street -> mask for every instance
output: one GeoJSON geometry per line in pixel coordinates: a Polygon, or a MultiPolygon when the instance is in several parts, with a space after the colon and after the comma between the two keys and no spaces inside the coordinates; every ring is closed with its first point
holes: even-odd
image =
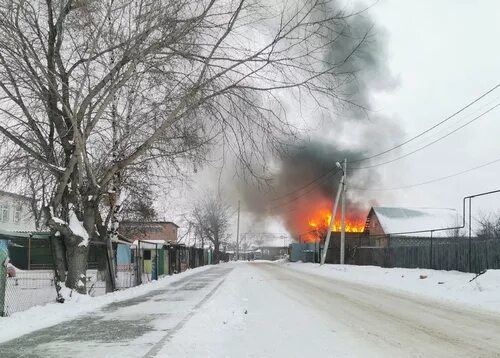
{"type": "Polygon", "coordinates": [[[500,357],[500,315],[478,311],[459,305],[424,299],[386,290],[313,275],[297,271],[282,263],[252,262],[224,264],[186,277],[160,290],[156,290],[142,296],[112,304],[92,314],[37,331],[0,345],[2,357],[196,357],[294,357],[316,355],[337,357],[500,357]]]}
{"type": "Polygon", "coordinates": [[[500,357],[500,315],[479,312],[458,305],[414,297],[381,289],[329,279],[288,269],[286,265],[270,263],[238,264],[220,289],[207,304],[204,310],[194,317],[164,350],[165,356],[179,357],[198,356],[296,357],[316,354],[326,357],[500,357]],[[202,327],[210,323],[216,327],[204,331],[202,327]],[[248,309],[248,314],[241,314],[248,309]]]}

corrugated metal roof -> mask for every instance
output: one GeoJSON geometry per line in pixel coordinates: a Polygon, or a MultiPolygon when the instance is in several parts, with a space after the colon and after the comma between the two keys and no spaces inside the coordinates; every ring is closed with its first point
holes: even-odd
{"type": "MultiPolygon", "coordinates": [[[[414,208],[392,207],[372,207],[383,229],[386,234],[397,234],[416,231],[430,230],[439,230],[454,227],[461,224],[461,217],[455,209],[445,208],[414,208]]],[[[416,233],[410,235],[421,236],[430,234],[428,233],[416,233]]],[[[444,231],[440,233],[436,231],[436,236],[448,234],[444,231]]]]}

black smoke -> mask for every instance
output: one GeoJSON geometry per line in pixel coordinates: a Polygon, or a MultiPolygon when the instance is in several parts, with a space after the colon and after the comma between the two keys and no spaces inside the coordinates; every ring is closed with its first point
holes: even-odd
{"type": "MultiPolygon", "coordinates": [[[[327,62],[338,65],[339,81],[339,101],[332,104],[332,111],[317,122],[319,130],[297,142],[289,144],[288,151],[277,159],[275,172],[270,183],[270,189],[257,191],[255,187],[240,182],[239,193],[243,193],[246,209],[255,214],[256,219],[272,216],[281,218],[291,234],[296,235],[309,229],[307,220],[316,210],[331,211],[332,199],[338,188],[340,176],[339,170],[334,169],[336,161],[348,160],[348,186],[371,187],[380,185],[380,176],[376,170],[352,170],[351,168],[360,166],[359,160],[371,154],[387,149],[402,133],[395,120],[383,116],[373,108],[372,102],[373,94],[390,91],[397,87],[398,81],[389,69],[387,57],[387,36],[384,30],[375,24],[368,11],[362,11],[360,14],[347,18],[332,29],[330,36],[336,36],[324,57],[327,62]]],[[[363,220],[372,202],[364,194],[348,189],[348,212],[358,220],[363,220]]]]}

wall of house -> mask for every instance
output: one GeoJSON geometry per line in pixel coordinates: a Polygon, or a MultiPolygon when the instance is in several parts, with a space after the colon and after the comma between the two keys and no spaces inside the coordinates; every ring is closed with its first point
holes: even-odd
{"type": "Polygon", "coordinates": [[[147,236],[146,240],[164,240],[168,243],[176,243],[177,239],[177,227],[171,223],[156,223],[151,225],[154,226],[156,230],[152,231],[148,230],[146,236],[147,236]]]}
{"type": "Polygon", "coordinates": [[[373,212],[370,212],[369,234],[371,236],[380,236],[385,234],[383,229],[376,214],[372,211],[373,212]]]}
{"type": "Polygon", "coordinates": [[[177,242],[177,227],[174,223],[151,222],[147,222],[143,223],[134,223],[131,229],[129,224],[123,224],[130,230],[132,230],[132,235],[131,235],[133,239],[148,240],[163,240],[167,243],[171,243],[172,244],[177,242]]]}
{"type": "Polygon", "coordinates": [[[12,195],[0,194],[0,229],[11,231],[33,231],[36,229],[34,219],[30,209],[29,199],[21,199],[23,198],[12,195]]]}

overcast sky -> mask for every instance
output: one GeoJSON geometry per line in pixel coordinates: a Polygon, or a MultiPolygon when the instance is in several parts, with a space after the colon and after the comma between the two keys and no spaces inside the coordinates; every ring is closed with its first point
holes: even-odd
{"type": "MultiPolygon", "coordinates": [[[[372,18],[385,34],[389,68],[398,81],[398,86],[388,92],[380,93],[374,88],[372,92],[372,106],[379,117],[390,118],[403,134],[401,138],[395,138],[394,142],[398,143],[424,130],[443,119],[500,82],[500,53],[498,42],[500,38],[499,1],[431,0],[381,0],[369,11],[372,18]]],[[[474,123],[434,145],[406,158],[378,168],[382,178],[379,188],[391,188],[415,184],[442,177],[500,158],[500,107],[474,123]]],[[[471,194],[500,188],[500,162],[493,165],[453,178],[405,190],[368,192],[364,194],[367,201],[372,200],[381,206],[432,207],[446,207],[461,210],[462,197],[471,194]]],[[[483,111],[500,102],[500,88],[479,104],[430,135],[405,147],[400,152],[380,159],[391,159],[398,154],[404,154],[425,144],[459,126],[483,111]]],[[[201,192],[206,184],[201,174],[193,178],[199,183],[193,188],[185,187],[176,198],[179,204],[169,210],[166,215],[176,214],[189,208],[188,202],[193,193],[201,192]]],[[[500,211],[500,194],[489,198],[475,199],[473,212],[475,216],[492,211],[500,211]]],[[[272,223],[261,230],[283,231],[278,223],[272,223]]],[[[246,231],[251,222],[243,220],[242,232],[246,231]]],[[[361,140],[371,141],[375,138],[368,137],[361,140]]]]}
{"type": "MultiPolygon", "coordinates": [[[[497,17],[500,12],[500,2],[494,0],[488,1],[433,0],[420,1],[382,0],[371,11],[376,22],[388,32],[389,67],[400,80],[399,88],[378,98],[376,106],[379,111],[387,113],[399,120],[408,137],[425,129],[449,115],[479,95],[500,82],[500,51],[497,45],[500,34],[500,24],[497,17]]],[[[500,109],[496,109],[478,121],[438,143],[400,161],[384,166],[385,187],[391,187],[417,183],[444,176],[500,158],[500,109]]],[[[461,198],[466,195],[500,188],[500,163],[461,176],[408,190],[397,191],[378,199],[383,205],[453,207],[458,209],[461,205],[461,198]]],[[[482,207],[484,211],[500,209],[500,195],[487,199],[477,199],[477,208],[482,207]]],[[[474,109],[481,109],[483,105],[500,103],[500,89],[474,109]]],[[[474,117],[460,116],[455,123],[461,124],[474,117]]]]}

